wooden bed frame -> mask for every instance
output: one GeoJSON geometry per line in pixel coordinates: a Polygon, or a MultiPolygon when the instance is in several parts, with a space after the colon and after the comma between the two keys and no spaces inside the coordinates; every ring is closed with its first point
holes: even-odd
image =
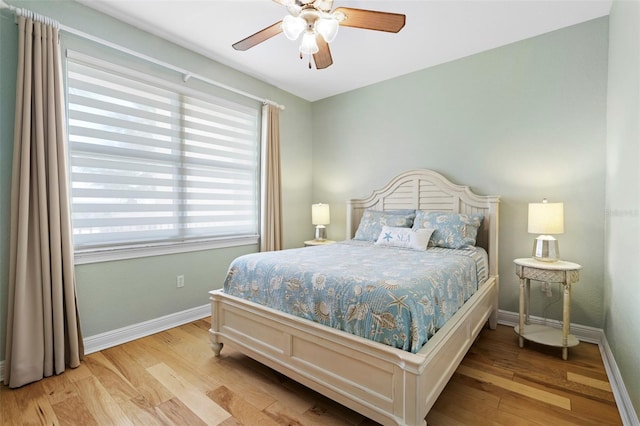
{"type": "Polygon", "coordinates": [[[426,416],[457,367],[487,321],[492,329],[496,327],[498,304],[498,196],[480,196],[471,192],[468,187],[454,184],[436,172],[429,170],[412,170],[395,177],[384,188],[375,191],[368,198],[349,200],[347,219],[347,239],[352,238],[365,209],[389,210],[413,208],[420,210],[484,214],[484,220],[478,235],[478,244],[487,250],[489,257],[489,278],[453,317],[415,354],[381,344],[225,294],[222,290],[210,291],[212,313],[210,334],[212,350],[218,357],[224,343],[229,344],[248,356],[342,404],[382,424],[413,425],[426,425],[426,416]]]}

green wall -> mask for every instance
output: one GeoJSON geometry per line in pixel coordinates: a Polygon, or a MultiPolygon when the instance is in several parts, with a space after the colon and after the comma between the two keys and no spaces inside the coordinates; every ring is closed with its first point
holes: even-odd
{"type": "MultiPolygon", "coordinates": [[[[58,20],[61,24],[74,28],[250,93],[276,101],[287,108],[281,112],[281,150],[284,214],[284,243],[286,247],[300,247],[304,241],[313,235],[310,213],[311,197],[311,137],[308,130],[311,126],[311,107],[309,102],[180,47],[101,14],[72,1],[10,1],[11,5],[27,8],[58,20]]],[[[230,261],[238,255],[258,250],[255,245],[76,266],[79,306],[83,336],[88,337],[195,307],[208,304],[208,291],[221,286],[230,261]],[[185,275],[185,288],[176,289],[176,275],[185,275]]],[[[15,91],[17,28],[12,14],[5,10],[0,13],[0,230],[0,339],[0,359],[4,359],[8,270],[9,209],[15,91]]],[[[61,40],[63,48],[106,57],[113,62],[122,63],[145,72],[162,76],[181,85],[182,76],[63,32],[61,40]]],[[[188,84],[203,90],[211,90],[195,80],[191,79],[188,84]]]]}
{"type": "Polygon", "coordinates": [[[640,337],[640,316],[637,311],[640,306],[640,251],[638,243],[640,239],[640,23],[640,3],[636,1],[614,1],[610,17],[610,32],[607,131],[606,222],[605,311],[605,334],[637,414],[640,418],[640,353],[637,348],[640,337]]]}
{"type": "MultiPolygon", "coordinates": [[[[519,286],[513,263],[514,258],[530,256],[534,235],[527,234],[527,204],[544,199],[565,202],[565,233],[558,236],[561,257],[584,265],[580,282],[573,287],[572,323],[601,328],[603,323],[604,204],[608,19],[601,18],[319,101],[313,103],[313,198],[332,204],[332,221],[328,231],[331,239],[344,238],[344,203],[347,198],[366,196],[398,173],[413,168],[430,168],[442,173],[456,183],[470,184],[477,193],[500,195],[500,309],[518,312],[519,286]]],[[[560,320],[562,305],[556,286],[551,299],[533,291],[532,314],[560,320]]]]}

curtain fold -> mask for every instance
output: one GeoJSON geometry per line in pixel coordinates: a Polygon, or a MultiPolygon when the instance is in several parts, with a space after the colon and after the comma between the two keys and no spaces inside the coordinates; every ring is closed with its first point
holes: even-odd
{"type": "Polygon", "coordinates": [[[281,250],[283,246],[282,223],[281,178],[280,155],[280,138],[279,107],[269,104],[264,104],[262,110],[263,123],[262,134],[262,187],[261,228],[260,251],[268,251],[281,250]]]}
{"type": "Polygon", "coordinates": [[[78,367],[84,353],[76,300],[71,218],[69,205],[65,105],[58,28],[18,15],[19,43],[11,201],[11,221],[8,305],[4,383],[11,387],[18,387],[64,371],[66,367],[78,367]]]}

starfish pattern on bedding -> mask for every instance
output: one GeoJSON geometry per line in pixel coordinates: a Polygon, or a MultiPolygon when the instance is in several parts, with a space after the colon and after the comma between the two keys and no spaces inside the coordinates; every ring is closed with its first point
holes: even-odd
{"type": "Polygon", "coordinates": [[[405,303],[406,298],[407,300],[408,295],[405,294],[405,295],[398,297],[395,294],[388,292],[388,295],[394,300],[387,305],[388,307],[395,306],[396,306],[399,315],[403,314],[401,313],[403,308],[410,312],[409,306],[405,303]]]}
{"type": "Polygon", "coordinates": [[[391,232],[385,233],[385,236],[382,238],[385,239],[388,243],[392,238],[391,232]]]}

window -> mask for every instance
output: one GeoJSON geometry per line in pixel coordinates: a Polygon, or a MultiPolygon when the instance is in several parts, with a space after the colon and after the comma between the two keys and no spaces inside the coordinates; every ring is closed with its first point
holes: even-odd
{"type": "Polygon", "coordinates": [[[89,65],[70,59],[67,64],[68,82],[68,109],[73,235],[76,252],[111,251],[124,248],[174,245],[216,240],[250,239],[244,243],[257,242],[259,207],[259,107],[252,108],[211,97],[194,94],[185,89],[179,90],[168,84],[164,86],[156,80],[112,67],[89,65]]]}

